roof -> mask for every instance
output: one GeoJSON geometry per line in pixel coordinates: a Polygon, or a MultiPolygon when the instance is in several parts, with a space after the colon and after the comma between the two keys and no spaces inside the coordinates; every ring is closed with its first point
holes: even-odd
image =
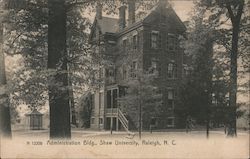
{"type": "Polygon", "coordinates": [[[106,17],[102,17],[101,19],[97,19],[97,23],[101,29],[101,32],[104,33],[113,33],[117,32],[119,28],[118,23],[118,19],[114,18],[106,17]]]}
{"type": "Polygon", "coordinates": [[[109,33],[117,33],[120,35],[137,26],[138,25],[145,23],[146,23],[146,20],[150,18],[154,14],[158,12],[163,8],[167,9],[168,15],[170,15],[168,18],[170,23],[177,27],[178,30],[185,31],[186,29],[186,27],[185,26],[176,13],[173,9],[166,1],[161,0],[153,7],[147,13],[147,14],[131,25],[126,27],[122,30],[119,30],[119,19],[116,18],[106,17],[103,16],[101,19],[95,18],[95,20],[92,27],[90,35],[90,39],[92,39],[94,32],[94,28],[97,27],[101,29],[102,34],[109,33]],[[181,25],[176,25],[179,24],[181,25]]]}
{"type": "Polygon", "coordinates": [[[164,8],[166,12],[164,13],[166,14],[161,16],[167,16],[167,18],[170,24],[172,24],[177,29],[183,32],[187,29],[186,28],[182,21],[181,21],[179,17],[171,6],[172,5],[168,5],[168,3],[164,1],[160,1],[141,18],[137,21],[131,25],[126,27],[118,33],[122,34],[125,33],[132,28],[133,28],[139,25],[145,23],[143,24],[147,23],[147,20],[153,17],[154,19],[154,15],[155,13],[159,13],[161,12],[161,8],[164,8]]]}
{"type": "Polygon", "coordinates": [[[38,111],[36,110],[38,109],[35,109],[31,112],[24,115],[44,115],[38,111]]]}

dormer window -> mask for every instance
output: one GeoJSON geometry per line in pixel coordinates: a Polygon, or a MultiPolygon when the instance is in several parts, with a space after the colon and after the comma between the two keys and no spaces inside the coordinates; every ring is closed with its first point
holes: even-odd
{"type": "Polygon", "coordinates": [[[152,48],[156,49],[161,48],[161,37],[159,33],[159,31],[152,31],[151,34],[151,48],[152,48]]]}

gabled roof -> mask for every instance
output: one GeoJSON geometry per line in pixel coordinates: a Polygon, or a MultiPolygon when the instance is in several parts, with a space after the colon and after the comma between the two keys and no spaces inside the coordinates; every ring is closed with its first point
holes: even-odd
{"type": "Polygon", "coordinates": [[[92,39],[96,27],[100,28],[102,34],[109,33],[124,33],[124,31],[128,30],[136,26],[145,22],[156,13],[160,11],[162,9],[160,8],[165,8],[168,15],[169,16],[167,16],[170,23],[177,27],[177,29],[181,31],[185,31],[186,29],[185,25],[183,23],[178,16],[174,10],[170,5],[167,5],[167,2],[159,1],[152,9],[148,11],[148,12],[143,18],[131,25],[125,28],[124,29],[124,30],[119,31],[119,19],[115,18],[105,17],[100,18],[102,19],[95,18],[92,28],[91,27],[90,39],[92,39]]]}
{"type": "Polygon", "coordinates": [[[117,32],[119,28],[118,23],[118,19],[114,18],[106,17],[102,17],[102,19],[97,19],[97,25],[101,28],[101,32],[104,33],[113,33],[117,32]]]}
{"type": "Polygon", "coordinates": [[[131,25],[125,28],[118,33],[122,34],[127,31],[131,29],[132,28],[139,26],[137,25],[145,24],[149,21],[153,19],[154,19],[155,15],[157,14],[161,14],[162,9],[164,9],[165,12],[161,15],[164,16],[166,16],[168,22],[172,25],[176,27],[176,29],[177,29],[182,32],[186,31],[186,28],[184,24],[180,19],[179,17],[171,6],[166,3],[168,2],[163,1],[159,1],[156,5],[145,14],[142,18],[131,25]]]}
{"type": "Polygon", "coordinates": [[[167,4],[167,2],[161,2],[159,1],[146,15],[142,20],[144,22],[152,15],[156,12],[160,13],[161,12],[161,8],[165,8],[164,9],[166,12],[161,16],[167,16],[168,21],[175,26],[177,26],[179,30],[184,31],[186,30],[186,27],[185,26],[179,17],[174,10],[171,5],[167,4]],[[164,15],[165,14],[167,15],[164,15]]]}
{"type": "Polygon", "coordinates": [[[109,33],[116,33],[119,29],[118,22],[119,20],[115,18],[105,17],[100,18],[102,19],[95,18],[94,23],[93,21],[93,25],[91,29],[89,40],[90,40],[96,35],[92,35],[95,33],[95,29],[98,28],[100,28],[102,34],[109,33]]]}
{"type": "Polygon", "coordinates": [[[31,112],[24,115],[30,116],[28,115],[44,115],[38,111],[36,110],[38,109],[35,109],[31,112]]]}

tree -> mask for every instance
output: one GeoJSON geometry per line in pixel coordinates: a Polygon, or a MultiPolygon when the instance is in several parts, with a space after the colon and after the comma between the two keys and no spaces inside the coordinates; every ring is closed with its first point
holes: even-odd
{"type": "MultiPolygon", "coordinates": [[[[187,119],[188,116],[190,116],[194,119],[195,119],[198,124],[205,124],[206,126],[207,133],[207,137],[209,137],[209,127],[211,112],[210,113],[211,105],[212,83],[211,61],[210,52],[204,50],[206,49],[210,50],[212,48],[209,49],[205,47],[203,48],[205,49],[199,49],[200,51],[200,55],[196,58],[193,70],[186,82],[182,85],[180,93],[180,99],[182,107],[180,107],[176,109],[176,113],[180,115],[183,119],[187,119]]],[[[183,121],[184,124],[187,121],[183,121]]],[[[207,45],[208,47],[210,46],[211,47],[211,45],[207,45]]]]}
{"type": "MultiPolygon", "coordinates": [[[[191,68],[190,73],[185,82],[185,79],[180,92],[180,100],[182,107],[176,108],[176,113],[180,115],[183,119],[187,119],[189,115],[190,116],[195,119],[198,124],[206,124],[206,129],[207,139],[209,136],[209,126],[211,113],[210,110],[211,105],[212,85],[212,71],[214,64],[212,57],[213,55],[213,44],[212,29],[203,24],[203,20],[205,17],[205,9],[197,9],[194,16],[189,24],[189,31],[187,35],[186,39],[183,39],[183,45],[185,52],[186,58],[191,59],[188,63],[191,68]]],[[[183,123],[187,123],[184,120],[183,123]]]]}
{"type": "Polygon", "coordinates": [[[85,94],[80,98],[79,107],[79,119],[82,120],[82,125],[80,125],[80,127],[89,128],[90,128],[91,117],[93,105],[92,106],[93,99],[92,99],[93,97],[91,93],[92,92],[86,92],[86,94],[85,94]]]}
{"type": "MultiPolygon", "coordinates": [[[[8,30],[10,32],[8,37],[7,50],[8,54],[12,55],[21,54],[23,59],[22,68],[16,72],[13,80],[20,84],[14,84],[13,94],[12,98],[18,103],[23,102],[33,107],[37,107],[37,103],[40,106],[44,105],[48,98],[47,92],[48,80],[47,80],[49,76],[55,76],[55,71],[51,69],[47,71],[48,51],[48,42],[47,38],[48,32],[47,33],[48,25],[48,10],[46,1],[27,1],[26,5],[22,11],[16,10],[12,10],[9,16],[8,21],[11,26],[8,30]]],[[[70,20],[75,22],[75,24],[69,23],[68,27],[69,31],[67,38],[68,43],[67,48],[70,52],[65,55],[66,62],[72,65],[66,67],[72,67],[73,63],[76,67],[76,63],[84,65],[83,60],[85,59],[86,55],[84,48],[86,47],[81,40],[77,41],[77,45],[75,45],[76,39],[81,39],[86,39],[86,33],[83,37],[83,32],[86,28],[81,27],[84,25],[87,27],[86,21],[80,19],[80,13],[78,10],[71,13],[71,18],[70,20]],[[74,30],[74,35],[71,34],[71,30],[74,30]],[[79,48],[81,42],[81,51],[79,48]],[[79,18],[77,21],[75,17],[79,18]],[[79,24],[80,20],[82,22],[79,24]],[[76,34],[78,37],[76,38],[76,34]]],[[[75,76],[78,75],[73,73],[67,72],[71,75],[75,75],[71,79],[73,78],[73,83],[77,83],[75,81],[81,81],[76,84],[84,82],[80,76],[75,76]]],[[[69,96],[73,104],[73,93],[72,88],[70,85],[67,87],[71,93],[69,96]]],[[[68,79],[69,84],[70,84],[70,80],[68,79]]]]}
{"type": "Polygon", "coordinates": [[[91,74],[91,70],[93,69],[91,66],[91,57],[93,56],[90,51],[90,49],[87,43],[88,43],[88,36],[89,36],[86,30],[90,27],[90,20],[87,18],[82,16],[83,11],[81,7],[74,7],[74,9],[68,11],[67,14],[67,49],[68,55],[67,59],[68,59],[69,82],[70,101],[71,113],[71,120],[73,125],[77,125],[76,122],[76,118],[75,107],[78,99],[81,98],[83,92],[87,84],[89,84],[89,75],[91,74]]]}
{"type": "Polygon", "coordinates": [[[11,137],[11,129],[10,114],[9,97],[7,87],[7,83],[6,79],[5,68],[4,53],[2,48],[3,42],[3,31],[2,20],[1,18],[0,35],[0,56],[0,118],[0,125],[1,135],[4,137],[11,137]]]}
{"type": "Polygon", "coordinates": [[[42,10],[44,6],[42,2],[37,4],[37,6],[34,5],[34,1],[29,3],[23,0],[16,1],[14,0],[9,0],[11,1],[6,1],[5,5],[8,10],[8,14],[6,15],[5,26],[6,35],[5,38],[5,46],[4,50],[7,56],[12,56],[15,58],[20,57],[22,54],[22,59],[17,70],[11,69],[9,73],[9,80],[8,82],[10,86],[9,88],[11,108],[11,118],[13,119],[16,115],[17,110],[16,109],[19,104],[27,104],[31,109],[35,108],[39,108],[45,104],[47,98],[46,91],[46,74],[44,70],[45,62],[47,59],[45,48],[47,34],[45,33],[46,27],[45,28],[46,16],[42,10]],[[37,19],[38,23],[30,23],[35,20],[33,19],[37,19]],[[30,12],[26,11],[29,10],[30,12]]]}
{"type": "Polygon", "coordinates": [[[70,116],[69,95],[69,91],[67,87],[68,85],[68,67],[67,62],[66,39],[66,11],[65,0],[49,0],[48,3],[49,12],[48,25],[48,69],[50,69],[54,72],[49,79],[48,89],[49,93],[50,117],[50,138],[71,138],[70,116]]]}
{"type": "MultiPolygon", "coordinates": [[[[139,132],[139,138],[141,138],[141,133],[143,128],[145,129],[149,129],[151,121],[154,118],[159,118],[163,110],[162,109],[162,96],[159,89],[156,84],[153,84],[155,79],[157,76],[157,71],[152,68],[149,68],[149,71],[143,71],[140,69],[134,71],[130,76],[132,75],[132,78],[128,79],[127,83],[125,87],[124,93],[118,100],[120,105],[121,111],[126,112],[127,118],[128,116],[131,122],[131,126],[133,124],[138,128],[139,132]]],[[[134,68],[129,68],[132,69],[134,68]]]]}
{"type": "Polygon", "coordinates": [[[5,61],[3,47],[3,43],[4,39],[3,38],[4,34],[3,29],[4,26],[3,23],[5,15],[4,14],[6,10],[4,10],[9,8],[7,7],[6,6],[7,1],[0,1],[0,10],[1,14],[0,25],[0,118],[0,126],[1,136],[5,137],[10,138],[12,137],[11,130],[11,126],[10,107],[9,96],[8,92],[6,75],[5,68],[5,61]]]}
{"type": "MultiPolygon", "coordinates": [[[[198,4],[202,7],[206,7],[210,12],[209,19],[208,19],[210,24],[220,32],[225,32],[226,29],[229,34],[225,34],[227,36],[222,36],[222,39],[229,39],[230,44],[224,41],[224,46],[229,49],[227,49],[230,55],[230,76],[229,103],[230,107],[234,108],[234,114],[230,123],[230,129],[234,129],[234,133],[231,135],[237,135],[236,130],[236,114],[237,104],[236,106],[237,98],[237,92],[238,64],[239,50],[240,32],[244,29],[244,25],[242,25],[244,21],[242,16],[244,12],[244,7],[246,4],[245,0],[225,0],[221,1],[217,0],[203,0],[198,4]],[[226,21],[222,18],[229,19],[230,19],[231,27],[228,29],[222,26],[222,25],[226,23],[226,21]]],[[[223,34],[218,34],[221,35],[223,34]]]]}

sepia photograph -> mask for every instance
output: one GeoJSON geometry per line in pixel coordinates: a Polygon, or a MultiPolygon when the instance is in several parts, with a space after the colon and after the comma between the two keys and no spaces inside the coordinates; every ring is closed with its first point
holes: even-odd
{"type": "Polygon", "coordinates": [[[34,159],[42,158],[67,159],[147,159],[250,159],[250,17],[250,0],[0,0],[0,159],[17,159],[21,158],[34,159]]]}

